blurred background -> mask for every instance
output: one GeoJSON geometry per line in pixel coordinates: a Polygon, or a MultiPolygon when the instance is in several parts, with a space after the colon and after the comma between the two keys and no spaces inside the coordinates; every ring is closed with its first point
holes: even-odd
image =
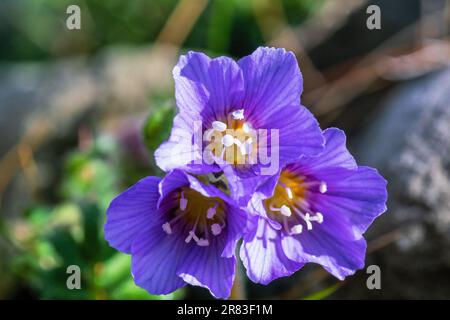
{"type": "Polygon", "coordinates": [[[361,270],[343,282],[337,281],[317,266],[309,265],[291,277],[278,280],[267,286],[252,285],[240,271],[232,298],[299,299],[392,299],[450,299],[450,1],[446,0],[339,0],[108,0],[1,0],[0,8],[0,299],[158,299],[211,298],[205,289],[189,287],[166,296],[152,296],[132,283],[129,257],[110,248],[104,240],[102,231],[107,205],[114,196],[143,176],[163,174],[154,165],[153,151],[168,135],[175,109],[171,71],[179,55],[188,50],[201,50],[213,56],[227,55],[238,59],[262,45],[284,47],[297,55],[304,79],[302,102],[318,117],[322,127],[336,126],[347,131],[349,146],[360,164],[376,166],[389,181],[389,211],[376,221],[367,234],[368,244],[367,265],[376,264],[381,268],[381,290],[369,290],[366,285],[367,273],[361,270]],[[82,271],[82,290],[67,290],[66,267],[79,264],[82,271]],[[381,30],[368,30],[366,8],[373,3],[381,8],[381,30]],[[81,30],[67,30],[67,6],[77,4],[81,10],[81,30]]]}

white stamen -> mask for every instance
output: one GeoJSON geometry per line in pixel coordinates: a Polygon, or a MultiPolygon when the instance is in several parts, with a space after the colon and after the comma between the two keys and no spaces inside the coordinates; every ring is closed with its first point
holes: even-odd
{"type": "Polygon", "coordinates": [[[184,198],[184,192],[182,192],[181,195],[180,202],[179,204],[180,210],[184,211],[186,208],[188,203],[188,199],[184,198]]]}
{"type": "Polygon", "coordinates": [[[318,212],[317,211],[315,216],[310,216],[309,219],[310,221],[314,221],[319,223],[320,225],[323,221],[323,217],[322,213],[318,212]]]}
{"type": "Polygon", "coordinates": [[[242,145],[241,143],[240,150],[241,154],[244,155],[250,154],[251,149],[252,147],[251,145],[253,141],[251,137],[250,138],[246,140],[242,145]]]}
{"type": "Polygon", "coordinates": [[[327,185],[323,180],[322,182],[321,180],[319,189],[322,194],[327,192],[327,185]]]}
{"type": "Polygon", "coordinates": [[[242,145],[241,141],[237,138],[234,138],[234,144],[235,144],[239,147],[243,146],[242,145]]]}
{"type": "Polygon", "coordinates": [[[305,217],[304,215],[304,221],[305,221],[307,225],[307,229],[310,230],[312,230],[313,227],[311,221],[311,217],[309,213],[306,213],[305,217]]]}
{"type": "Polygon", "coordinates": [[[225,147],[229,147],[233,145],[234,143],[234,137],[232,135],[228,134],[226,134],[222,139],[222,141],[221,139],[223,145],[225,145],[225,147]]]}
{"type": "Polygon", "coordinates": [[[240,120],[244,119],[244,109],[238,109],[240,110],[236,110],[232,112],[232,115],[235,120],[240,120]]]}
{"type": "Polygon", "coordinates": [[[299,209],[294,206],[294,210],[305,222],[308,230],[312,230],[312,225],[310,219],[311,218],[309,213],[303,214],[303,212],[299,210],[299,209]]]}
{"type": "Polygon", "coordinates": [[[224,123],[220,121],[214,121],[212,124],[213,129],[218,130],[216,131],[222,132],[226,130],[227,129],[227,125],[224,123]]]}
{"type": "Polygon", "coordinates": [[[244,156],[248,154],[248,148],[246,144],[242,144],[239,149],[241,154],[242,155],[244,156]]]}
{"type": "Polygon", "coordinates": [[[274,207],[271,205],[269,206],[270,210],[274,211],[279,212],[283,215],[287,217],[291,216],[292,213],[289,207],[285,205],[283,205],[279,208],[274,207]]]}
{"type": "Polygon", "coordinates": [[[173,233],[172,232],[171,227],[169,222],[167,222],[162,225],[162,229],[169,235],[173,233]]]}
{"type": "Polygon", "coordinates": [[[197,216],[197,218],[193,227],[191,231],[189,231],[189,233],[185,240],[186,243],[189,243],[193,238],[196,243],[199,239],[196,235],[195,232],[199,220],[199,216],[197,216]]]}
{"type": "Polygon", "coordinates": [[[291,228],[291,233],[296,235],[297,234],[301,234],[303,230],[303,226],[299,224],[300,225],[296,225],[291,228]]]}
{"type": "Polygon", "coordinates": [[[187,206],[188,200],[184,198],[181,198],[180,201],[180,208],[183,212],[185,210],[187,206]]]}
{"type": "Polygon", "coordinates": [[[188,233],[193,237],[191,238],[195,239],[193,240],[197,242],[199,241],[199,239],[195,233],[195,229],[193,229],[193,230],[188,233]]]}
{"type": "Polygon", "coordinates": [[[206,239],[198,239],[198,241],[196,242],[198,246],[209,246],[209,241],[206,239]]]}
{"type": "Polygon", "coordinates": [[[292,190],[288,187],[285,188],[287,194],[289,198],[289,199],[293,199],[293,195],[292,190]]]}
{"type": "Polygon", "coordinates": [[[245,133],[249,133],[250,132],[252,128],[251,127],[248,123],[244,123],[242,128],[245,133]]]}
{"type": "Polygon", "coordinates": [[[286,232],[289,233],[288,219],[285,217],[283,217],[283,227],[286,232]]]}
{"type": "Polygon", "coordinates": [[[207,217],[208,219],[212,219],[215,215],[216,213],[216,209],[218,205],[216,204],[215,206],[207,209],[207,217]]]}
{"type": "Polygon", "coordinates": [[[221,226],[218,224],[214,224],[212,225],[211,226],[211,230],[214,236],[216,236],[220,234],[222,230],[221,226]]]}
{"type": "Polygon", "coordinates": [[[285,205],[283,205],[280,209],[281,214],[287,217],[291,216],[292,213],[289,207],[285,205]]]}
{"type": "Polygon", "coordinates": [[[245,156],[246,155],[248,154],[248,149],[247,145],[243,144],[245,145],[241,145],[239,150],[240,150],[241,155],[245,156]]]}
{"type": "Polygon", "coordinates": [[[185,243],[188,243],[192,240],[193,236],[193,235],[190,231],[189,233],[185,240],[185,243]]]}
{"type": "Polygon", "coordinates": [[[318,212],[317,211],[316,215],[318,218],[317,222],[320,224],[323,223],[323,217],[322,213],[318,212]]]}

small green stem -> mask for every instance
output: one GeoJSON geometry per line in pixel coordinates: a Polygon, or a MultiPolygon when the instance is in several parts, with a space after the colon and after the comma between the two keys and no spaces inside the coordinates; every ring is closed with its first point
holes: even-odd
{"type": "Polygon", "coordinates": [[[242,265],[239,260],[236,264],[235,277],[234,283],[231,291],[230,300],[245,300],[246,298],[245,286],[243,282],[243,272],[242,265]]]}

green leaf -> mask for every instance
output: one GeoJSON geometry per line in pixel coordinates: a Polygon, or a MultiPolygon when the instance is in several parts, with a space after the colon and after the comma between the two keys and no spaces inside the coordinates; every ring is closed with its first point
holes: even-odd
{"type": "Polygon", "coordinates": [[[82,252],[84,253],[84,257],[90,261],[98,261],[101,257],[100,228],[101,222],[101,214],[96,205],[92,203],[82,203],[83,225],[84,237],[82,245],[82,252]]]}
{"type": "Polygon", "coordinates": [[[144,141],[146,146],[151,153],[165,140],[169,137],[170,132],[172,125],[173,118],[175,114],[175,110],[172,106],[166,103],[161,106],[150,115],[147,119],[144,125],[143,130],[144,141]]]}
{"type": "Polygon", "coordinates": [[[230,43],[232,26],[233,20],[233,13],[234,13],[236,4],[232,1],[228,0],[217,0],[211,3],[211,11],[209,19],[208,38],[208,48],[212,51],[218,53],[225,53],[228,51],[230,43]]]}
{"type": "Polygon", "coordinates": [[[155,296],[150,295],[147,291],[135,285],[131,277],[128,280],[124,282],[111,292],[110,297],[113,299],[129,299],[150,300],[154,300],[155,296]]]}
{"type": "Polygon", "coordinates": [[[130,266],[131,262],[131,257],[128,255],[120,253],[117,253],[107,260],[103,262],[101,271],[96,278],[96,284],[101,287],[106,288],[112,288],[116,286],[121,282],[130,278],[131,278],[130,266]]]}
{"type": "Polygon", "coordinates": [[[82,267],[86,265],[86,261],[81,257],[79,250],[78,245],[73,237],[67,230],[67,228],[61,228],[53,231],[50,237],[50,240],[56,252],[63,262],[63,265],[67,266],[73,264],[78,265],[82,267]]]}
{"type": "Polygon", "coordinates": [[[183,289],[174,292],[166,295],[151,295],[145,290],[135,285],[132,279],[130,278],[119,286],[115,290],[111,292],[111,299],[129,299],[152,300],[170,300],[179,299],[182,295],[183,289]]]}
{"type": "Polygon", "coordinates": [[[314,293],[302,299],[305,300],[322,300],[328,297],[336,291],[342,286],[342,282],[339,282],[335,284],[324,289],[314,293]]]}

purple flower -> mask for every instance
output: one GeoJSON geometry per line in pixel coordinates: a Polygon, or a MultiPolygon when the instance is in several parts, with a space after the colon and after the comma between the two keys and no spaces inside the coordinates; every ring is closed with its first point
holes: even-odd
{"type": "Polygon", "coordinates": [[[229,296],[234,278],[235,266],[235,244],[245,231],[246,214],[235,206],[230,198],[218,188],[205,179],[201,182],[196,178],[179,170],[173,170],[162,179],[155,177],[146,177],[115,198],[111,203],[107,211],[107,221],[105,225],[105,237],[111,246],[132,256],[132,273],[136,284],[153,294],[167,294],[187,284],[207,287],[216,298],[224,298],[229,296]]]}
{"type": "Polygon", "coordinates": [[[181,57],[173,71],[176,99],[179,112],[174,120],[172,133],[168,141],[162,144],[155,154],[156,161],[159,167],[166,171],[176,168],[182,168],[194,173],[217,172],[223,170],[233,186],[232,191],[242,196],[249,194],[260,179],[257,175],[273,175],[288,162],[302,155],[315,155],[323,150],[323,137],[317,121],[307,109],[300,104],[303,81],[294,53],[280,49],[260,47],[250,55],[243,58],[237,62],[227,57],[210,58],[203,53],[191,52],[181,57]],[[242,183],[243,178],[251,180],[242,183]]]}
{"type": "Polygon", "coordinates": [[[303,157],[285,167],[276,175],[263,183],[258,187],[249,204],[249,210],[256,215],[250,219],[248,229],[241,247],[240,256],[246,268],[249,278],[255,282],[266,284],[277,278],[290,275],[309,262],[320,264],[329,272],[341,280],[364,266],[366,243],[363,234],[374,220],[386,210],[387,191],[385,179],[379,175],[375,169],[356,165],[355,161],[345,147],[345,134],[336,128],[324,130],[325,141],[325,149],[319,156],[303,157]]]}

